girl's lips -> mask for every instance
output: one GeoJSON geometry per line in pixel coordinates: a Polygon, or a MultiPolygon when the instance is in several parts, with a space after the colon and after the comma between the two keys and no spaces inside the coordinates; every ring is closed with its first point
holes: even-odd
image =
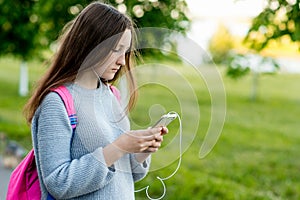
{"type": "Polygon", "coordinates": [[[120,69],[118,68],[113,68],[110,70],[114,71],[118,71],[120,69]]]}

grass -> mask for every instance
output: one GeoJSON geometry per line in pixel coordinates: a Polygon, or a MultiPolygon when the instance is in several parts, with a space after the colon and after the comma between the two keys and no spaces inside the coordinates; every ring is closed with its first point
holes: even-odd
{"type": "MultiPolygon", "coordinates": [[[[6,133],[10,138],[18,141],[24,145],[25,147],[30,148],[31,145],[30,130],[25,121],[25,119],[22,113],[23,107],[29,97],[20,97],[18,94],[18,87],[19,71],[20,61],[10,57],[6,58],[1,57],[0,62],[0,89],[1,93],[0,98],[0,132],[6,133]]],[[[30,78],[30,87],[35,82],[45,69],[40,62],[28,62],[30,78]]]]}
{"type": "MultiPolygon", "coordinates": [[[[198,94],[201,109],[202,122],[193,143],[183,155],[182,167],[174,177],[166,181],[168,189],[166,199],[299,199],[300,176],[299,172],[300,162],[298,158],[298,145],[300,141],[299,126],[297,115],[300,111],[300,95],[297,91],[300,75],[281,74],[279,75],[265,75],[260,77],[259,95],[257,101],[250,101],[251,81],[251,75],[238,81],[223,77],[226,90],[227,102],[227,111],[225,124],[220,139],[211,153],[205,159],[199,159],[198,155],[200,144],[203,139],[203,129],[207,129],[208,122],[210,118],[209,111],[210,104],[209,95],[205,93],[206,88],[193,81],[191,76],[189,80],[198,94]]],[[[140,185],[152,184],[152,194],[157,197],[162,193],[160,183],[154,180],[157,175],[164,177],[171,172],[164,169],[149,175],[140,185]]],[[[140,199],[144,198],[146,194],[137,194],[140,199]]],[[[176,163],[169,167],[174,169],[176,163]]],[[[163,162],[162,158],[155,162],[163,162]]],[[[187,127],[189,122],[185,121],[187,127]]]]}
{"type": "MultiPolygon", "coordinates": [[[[300,137],[298,116],[300,112],[299,74],[291,74],[264,75],[260,77],[258,98],[255,102],[250,100],[251,82],[251,74],[237,81],[221,76],[226,90],[226,117],[221,136],[210,154],[203,159],[199,159],[199,150],[211,121],[211,98],[206,84],[196,70],[186,65],[170,62],[155,62],[137,68],[140,97],[136,107],[130,115],[133,128],[149,127],[163,112],[175,110],[182,116],[183,126],[183,151],[182,164],[178,172],[171,178],[165,181],[167,188],[165,199],[273,199],[299,199],[300,177],[299,171],[300,167],[299,151],[300,137]],[[199,121],[196,114],[201,113],[199,121]]],[[[0,111],[0,132],[5,132],[9,137],[17,140],[30,147],[30,131],[22,117],[21,110],[27,98],[17,96],[18,62],[10,58],[1,58],[0,63],[0,111]]],[[[162,194],[162,186],[155,176],[166,177],[172,173],[176,167],[179,153],[178,144],[178,122],[176,121],[169,125],[170,134],[164,137],[164,146],[160,151],[153,155],[151,169],[146,178],[136,184],[136,189],[151,185],[149,191],[151,197],[156,198],[162,194]]],[[[29,63],[30,69],[31,83],[33,83],[44,70],[38,62],[29,63]]],[[[146,199],[145,192],[140,192],[135,194],[137,199],[146,199]]]]}

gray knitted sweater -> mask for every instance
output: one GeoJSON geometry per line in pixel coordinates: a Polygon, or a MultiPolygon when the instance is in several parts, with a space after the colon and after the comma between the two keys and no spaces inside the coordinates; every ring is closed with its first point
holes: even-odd
{"type": "Polygon", "coordinates": [[[125,200],[130,200],[134,199],[134,181],[140,180],[145,176],[149,169],[150,157],[142,164],[138,163],[133,154],[127,154],[120,159],[111,167],[106,166],[103,154],[103,147],[115,140],[121,134],[130,129],[129,120],[122,112],[119,103],[108,87],[103,84],[98,89],[92,90],[85,89],[75,84],[66,85],[73,97],[74,104],[78,118],[78,124],[73,134],[67,113],[63,103],[58,94],[51,92],[44,99],[35,114],[32,123],[32,137],[42,194],[42,199],[47,199],[48,192],[56,199],[63,199],[116,200],[120,199],[125,200]]]}

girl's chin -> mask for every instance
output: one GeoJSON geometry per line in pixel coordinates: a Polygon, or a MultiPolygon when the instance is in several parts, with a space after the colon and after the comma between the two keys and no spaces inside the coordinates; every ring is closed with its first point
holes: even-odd
{"type": "Polygon", "coordinates": [[[108,81],[113,79],[115,77],[115,73],[112,74],[100,77],[103,79],[106,80],[108,80],[108,81]]]}

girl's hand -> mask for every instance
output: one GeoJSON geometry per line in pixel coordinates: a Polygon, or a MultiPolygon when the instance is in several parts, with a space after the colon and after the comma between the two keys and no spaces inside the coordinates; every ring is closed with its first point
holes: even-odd
{"type": "Polygon", "coordinates": [[[168,131],[167,127],[160,127],[162,128],[160,133],[160,137],[157,138],[154,144],[156,145],[150,146],[147,150],[143,151],[147,153],[152,153],[157,151],[160,147],[162,142],[163,142],[163,135],[167,134],[168,132],[168,131]]]}
{"type": "Polygon", "coordinates": [[[151,153],[156,152],[161,145],[162,140],[163,142],[163,137],[162,135],[166,134],[169,130],[165,127],[155,127],[157,128],[153,128],[142,130],[133,130],[119,136],[113,143],[113,144],[121,150],[127,153],[151,153]]]}

